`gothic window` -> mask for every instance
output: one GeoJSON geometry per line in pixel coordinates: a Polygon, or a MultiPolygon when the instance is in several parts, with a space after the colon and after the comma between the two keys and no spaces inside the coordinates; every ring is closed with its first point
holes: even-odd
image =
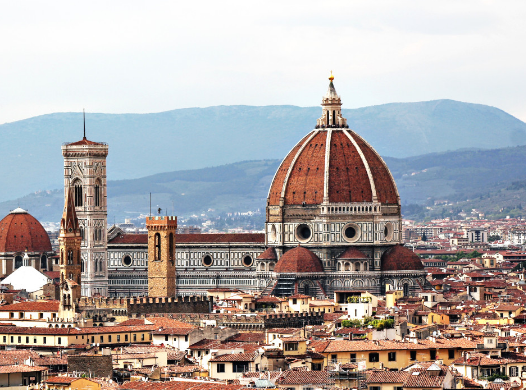
{"type": "Polygon", "coordinates": [[[23,264],[23,260],[22,256],[19,255],[15,257],[15,269],[16,269],[20,268],[23,264]]]}
{"type": "Polygon", "coordinates": [[[160,233],[155,233],[154,240],[154,248],[155,246],[154,260],[161,260],[161,238],[160,233]]]}
{"type": "Polygon", "coordinates": [[[85,272],[85,271],[84,267],[85,263],[83,259],[81,262],[81,272],[85,272]]]}
{"type": "Polygon", "coordinates": [[[409,285],[408,283],[404,283],[403,286],[403,293],[404,297],[410,296],[409,295],[409,285]]]}
{"type": "Polygon", "coordinates": [[[175,234],[171,233],[169,235],[169,259],[172,264],[173,264],[174,260],[174,252],[175,248],[174,243],[174,235],[175,234]]]}
{"type": "Polygon", "coordinates": [[[75,205],[76,207],[80,207],[83,206],[83,189],[80,180],[78,180],[74,182],[74,195],[75,205]]]}
{"type": "Polygon", "coordinates": [[[94,189],[95,206],[99,207],[101,204],[101,192],[102,188],[98,179],[97,181],[94,188],[94,189]]]}
{"type": "Polygon", "coordinates": [[[335,111],[333,109],[333,125],[337,124],[336,123],[335,111]]]}
{"type": "Polygon", "coordinates": [[[68,257],[67,261],[68,265],[73,265],[73,252],[74,251],[70,250],[68,252],[68,257]]]}
{"type": "Polygon", "coordinates": [[[94,270],[97,274],[98,270],[98,262],[96,261],[94,262],[95,270],[94,270]]]}
{"type": "Polygon", "coordinates": [[[46,255],[42,255],[40,261],[40,268],[43,269],[47,269],[47,257],[46,255]]]}
{"type": "Polygon", "coordinates": [[[60,264],[63,265],[65,264],[64,255],[64,250],[61,250],[60,257],[60,264]]]}

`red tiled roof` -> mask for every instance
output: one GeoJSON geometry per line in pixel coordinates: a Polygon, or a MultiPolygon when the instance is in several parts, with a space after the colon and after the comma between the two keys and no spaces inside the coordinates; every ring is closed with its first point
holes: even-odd
{"type": "Polygon", "coordinates": [[[381,203],[398,204],[398,193],[394,182],[385,164],[378,154],[362,138],[352,131],[340,129],[333,129],[328,149],[326,146],[328,130],[316,130],[310,133],[299,142],[285,158],[276,173],[269,192],[269,205],[279,205],[283,188],[285,188],[284,199],[286,205],[313,204],[322,204],[325,182],[325,165],[327,149],[329,151],[328,168],[329,173],[328,177],[329,201],[334,203],[367,202],[372,202],[372,188],[368,173],[361,157],[363,155],[374,175],[373,179],[378,199],[381,203]]]}
{"type": "Polygon", "coordinates": [[[359,250],[353,247],[348,247],[342,254],[337,257],[340,259],[367,259],[367,256],[364,254],[359,250]]]}
{"type": "Polygon", "coordinates": [[[423,270],[424,268],[422,263],[419,257],[415,253],[401,245],[397,244],[392,247],[385,252],[383,254],[381,258],[381,271],[394,271],[417,270],[423,270]]]}
{"type": "Polygon", "coordinates": [[[304,247],[299,246],[289,250],[284,254],[281,257],[274,269],[274,272],[279,273],[292,273],[323,272],[323,267],[319,258],[312,252],[304,247]]]}
{"type": "Polygon", "coordinates": [[[20,364],[19,365],[5,366],[0,366],[0,374],[13,373],[24,373],[40,371],[45,371],[49,369],[46,367],[35,366],[31,366],[20,364]]]}
{"type": "Polygon", "coordinates": [[[81,146],[98,145],[105,145],[102,143],[100,143],[92,141],[89,140],[84,137],[82,140],[74,142],[68,143],[65,145],[70,146],[81,146]]]}
{"type": "Polygon", "coordinates": [[[28,252],[52,252],[51,243],[48,235],[40,223],[33,216],[26,212],[13,212],[4,217],[0,222],[0,253],[5,252],[23,252],[27,249],[28,252]]]}
{"type": "Polygon", "coordinates": [[[257,259],[266,260],[277,260],[278,258],[274,247],[269,247],[261,254],[257,257],[257,259]]]}
{"type": "Polygon", "coordinates": [[[255,354],[251,353],[238,353],[236,354],[226,354],[214,357],[215,358],[210,359],[210,362],[242,362],[253,361],[255,357],[255,354]]]}
{"type": "Polygon", "coordinates": [[[332,379],[327,371],[286,371],[276,380],[276,384],[285,385],[305,385],[314,384],[325,385],[334,384],[334,379],[332,379]]]}
{"type": "Polygon", "coordinates": [[[17,303],[0,306],[0,311],[11,311],[24,312],[28,311],[33,312],[58,312],[59,308],[59,300],[51,300],[49,301],[37,301],[35,302],[29,301],[17,303]]]}
{"type": "Polygon", "coordinates": [[[127,382],[120,386],[121,389],[128,390],[240,390],[245,388],[245,385],[229,385],[221,383],[207,382],[185,381],[154,382],[134,381],[132,382],[127,382]]]}

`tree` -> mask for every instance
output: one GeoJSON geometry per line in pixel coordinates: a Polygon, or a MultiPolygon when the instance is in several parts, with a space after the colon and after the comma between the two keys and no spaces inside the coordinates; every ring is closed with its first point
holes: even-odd
{"type": "Polygon", "coordinates": [[[488,242],[492,242],[501,240],[501,236],[498,235],[498,234],[495,234],[488,236],[488,242]]]}

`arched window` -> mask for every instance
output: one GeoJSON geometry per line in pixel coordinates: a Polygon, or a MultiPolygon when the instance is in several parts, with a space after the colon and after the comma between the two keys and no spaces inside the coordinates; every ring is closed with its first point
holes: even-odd
{"type": "Polygon", "coordinates": [[[81,271],[82,273],[86,271],[84,271],[85,269],[85,263],[83,259],[81,262],[81,271]]]}
{"type": "Polygon", "coordinates": [[[47,269],[47,256],[43,254],[41,257],[40,262],[40,268],[43,269],[47,269]]]}
{"type": "Polygon", "coordinates": [[[169,259],[173,265],[174,259],[175,246],[174,239],[174,235],[175,234],[171,233],[169,235],[169,259]]]}
{"type": "Polygon", "coordinates": [[[409,295],[409,285],[408,283],[404,283],[403,286],[403,293],[404,297],[410,296],[409,295]]]}
{"type": "Polygon", "coordinates": [[[155,233],[154,239],[155,249],[154,260],[161,260],[161,238],[160,233],[155,233]]]}
{"type": "Polygon", "coordinates": [[[95,260],[94,265],[95,269],[94,272],[97,273],[98,271],[98,262],[96,261],[95,260]]]}
{"type": "Polygon", "coordinates": [[[100,182],[100,180],[97,180],[97,181],[94,188],[94,194],[95,206],[97,206],[97,207],[101,205],[101,192],[102,188],[100,182]]]}
{"type": "Polygon", "coordinates": [[[83,206],[83,189],[80,180],[78,180],[74,182],[74,195],[75,205],[76,207],[80,207],[83,206]]]}
{"type": "Polygon", "coordinates": [[[65,263],[64,254],[64,250],[61,250],[60,257],[60,264],[64,265],[65,263]]]}
{"type": "Polygon", "coordinates": [[[333,125],[336,125],[336,119],[335,112],[333,109],[333,125]]]}
{"type": "Polygon", "coordinates": [[[73,250],[69,250],[68,253],[68,265],[73,265],[73,250]]]}
{"type": "Polygon", "coordinates": [[[23,260],[22,256],[19,255],[15,257],[15,269],[16,269],[20,268],[23,264],[23,260]]]}

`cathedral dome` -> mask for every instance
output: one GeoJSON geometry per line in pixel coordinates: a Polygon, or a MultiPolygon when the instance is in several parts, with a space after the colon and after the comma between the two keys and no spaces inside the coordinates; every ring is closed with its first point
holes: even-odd
{"type": "Polygon", "coordinates": [[[376,151],[361,137],[353,131],[347,128],[347,123],[341,114],[341,102],[331,79],[329,88],[322,101],[323,113],[315,129],[302,139],[283,160],[274,177],[268,196],[268,206],[299,205],[318,205],[324,203],[378,202],[384,204],[400,204],[396,185],[386,164],[376,151]]]}
{"type": "Polygon", "coordinates": [[[321,262],[317,255],[316,255],[311,251],[303,247],[299,246],[290,250],[283,254],[274,269],[274,272],[279,273],[300,273],[323,272],[323,267],[321,262]]]}
{"type": "Polygon", "coordinates": [[[424,270],[423,264],[418,256],[414,252],[407,248],[401,245],[395,245],[384,252],[381,258],[381,264],[382,262],[381,271],[401,271],[420,270],[424,270]]]}
{"type": "Polygon", "coordinates": [[[41,224],[31,215],[25,210],[18,208],[11,212],[0,221],[0,253],[9,252],[23,252],[27,250],[29,252],[51,252],[52,249],[49,237],[41,224]]]}

